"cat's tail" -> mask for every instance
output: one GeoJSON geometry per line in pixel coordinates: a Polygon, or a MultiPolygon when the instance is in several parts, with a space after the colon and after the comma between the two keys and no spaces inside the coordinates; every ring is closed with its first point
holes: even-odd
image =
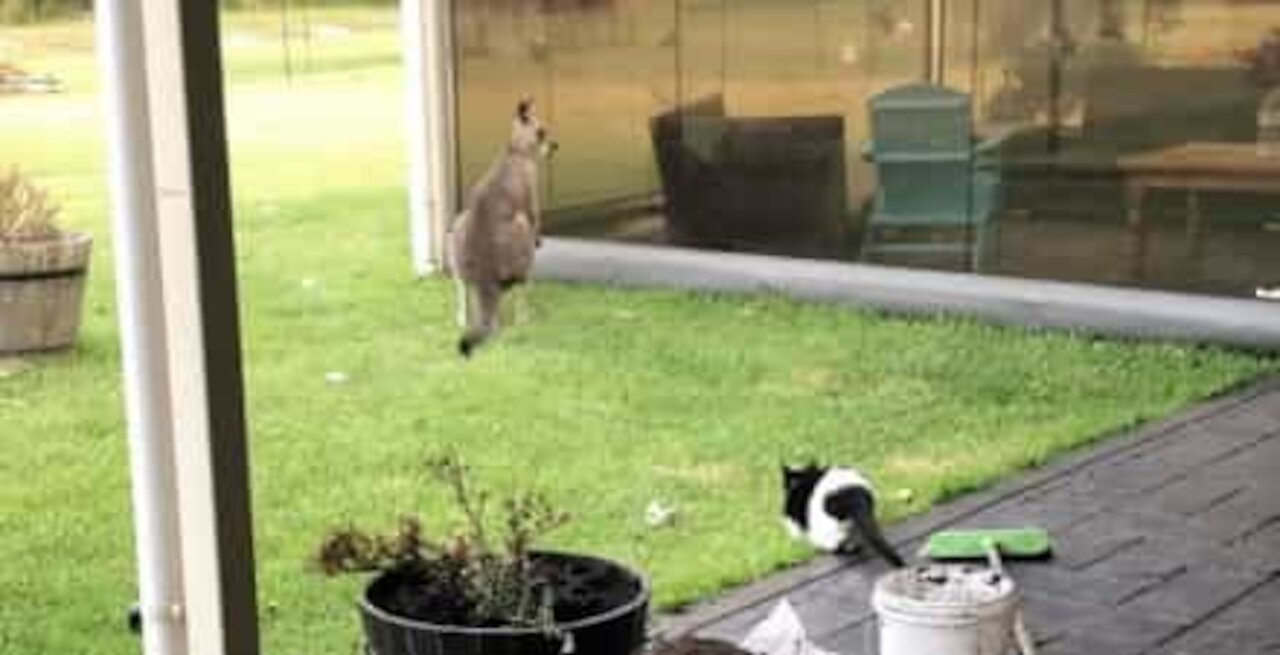
{"type": "Polygon", "coordinates": [[[854,512],[851,518],[856,528],[866,543],[890,565],[895,568],[905,568],[905,561],[883,535],[871,509],[872,505],[869,504],[869,511],[860,511],[854,512]]]}
{"type": "Polygon", "coordinates": [[[827,511],[840,519],[851,521],[862,542],[869,546],[890,565],[896,568],[904,568],[906,563],[884,536],[875,518],[875,501],[870,489],[859,485],[841,490],[827,500],[827,511]]]}

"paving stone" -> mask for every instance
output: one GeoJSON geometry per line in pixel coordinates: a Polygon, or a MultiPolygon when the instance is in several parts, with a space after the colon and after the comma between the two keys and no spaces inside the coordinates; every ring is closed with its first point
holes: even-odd
{"type": "Polygon", "coordinates": [[[1149,616],[1171,618],[1180,622],[1191,623],[1214,614],[1256,585],[1260,579],[1219,565],[1206,564],[1192,567],[1182,574],[1133,591],[1130,596],[1123,598],[1121,604],[1124,608],[1149,616]]]}
{"type": "Polygon", "coordinates": [[[841,602],[833,598],[826,602],[811,603],[795,608],[802,623],[811,635],[827,635],[839,630],[841,626],[851,625],[868,619],[872,614],[868,597],[845,602],[841,602]]]}
{"type": "Polygon", "coordinates": [[[1237,471],[1252,474],[1262,474],[1275,473],[1267,469],[1268,465],[1280,459],[1280,424],[1269,427],[1271,431],[1256,441],[1253,448],[1243,457],[1239,463],[1234,463],[1237,471]]]}
{"type": "Polygon", "coordinates": [[[1110,607],[1115,601],[1133,588],[1129,582],[1086,572],[1073,571],[1065,567],[1052,564],[1030,563],[1012,563],[1008,566],[1011,576],[1023,590],[1038,592],[1044,596],[1094,607],[1110,607]]]}
{"type": "Polygon", "coordinates": [[[1117,643],[1107,637],[1105,633],[1072,633],[1043,645],[1038,648],[1038,655],[1145,655],[1144,647],[1117,643]]]}
{"type": "Polygon", "coordinates": [[[1157,447],[1124,455],[1101,465],[1093,473],[1093,478],[1111,488],[1138,493],[1155,490],[1173,483],[1222,458],[1230,457],[1243,447],[1248,447],[1249,442],[1223,438],[1214,434],[1202,434],[1189,430],[1183,430],[1158,443],[1157,447]]]}
{"type": "Polygon", "coordinates": [[[1060,596],[1032,591],[1025,596],[1023,609],[1025,623],[1041,653],[1126,655],[1141,653],[1180,628],[1180,623],[1149,617],[1136,612],[1110,609],[1100,605],[1069,600],[1060,596]]]}
{"type": "MultiPolygon", "coordinates": [[[[1007,501],[980,514],[969,517],[950,527],[959,529],[967,528],[1018,527],[1032,525],[1042,527],[1053,532],[1080,521],[1090,518],[1101,510],[1094,503],[1089,501],[1092,485],[1077,481],[1073,484],[1060,485],[1043,495],[1031,498],[1018,498],[1007,501]]],[[[1122,495],[1116,494],[1117,501],[1122,495]]]]}
{"type": "Polygon", "coordinates": [[[874,617],[868,617],[838,625],[835,629],[827,632],[814,634],[812,638],[817,645],[840,655],[876,655],[878,651],[878,637],[874,617]]]}
{"type": "Polygon", "coordinates": [[[1259,422],[1260,426],[1269,424],[1274,427],[1280,427],[1280,392],[1274,392],[1259,398],[1254,402],[1249,403],[1232,415],[1242,414],[1259,422]]]}
{"type": "Polygon", "coordinates": [[[792,603],[799,608],[812,604],[823,604],[860,602],[866,606],[876,580],[890,569],[877,560],[876,561],[853,566],[819,584],[810,585],[799,591],[788,596],[792,603]]]}
{"type": "Polygon", "coordinates": [[[1271,634],[1259,634],[1221,631],[1210,628],[1206,630],[1190,633],[1187,639],[1150,651],[1150,655],[1274,655],[1280,651],[1280,640],[1271,629],[1271,634]]]}
{"type": "Polygon", "coordinates": [[[1249,480],[1241,478],[1235,470],[1219,466],[1200,470],[1187,477],[1156,491],[1150,499],[1145,499],[1146,503],[1168,513],[1190,518],[1213,512],[1249,490],[1249,480]]]}
{"type": "Polygon", "coordinates": [[[1186,568],[1192,565],[1189,559],[1194,552],[1189,546],[1204,540],[1205,536],[1185,528],[1185,522],[1173,521],[1157,514],[1145,514],[1118,510],[1097,513],[1093,518],[1053,534],[1058,564],[1070,571],[1123,580],[1134,579],[1140,580],[1167,575],[1171,569],[1186,568]]]}
{"type": "Polygon", "coordinates": [[[1257,586],[1221,612],[1201,622],[1160,646],[1155,652],[1161,655],[1235,653],[1280,653],[1280,633],[1275,624],[1280,617],[1280,579],[1272,577],[1257,586]]]}
{"type": "Polygon", "coordinates": [[[705,637],[721,639],[736,643],[744,637],[754,625],[766,618],[771,606],[766,607],[759,607],[730,615],[721,620],[707,626],[699,630],[698,634],[705,637]]]}
{"type": "Polygon", "coordinates": [[[1208,420],[1197,422],[1192,429],[1229,439],[1248,439],[1272,431],[1280,427],[1280,395],[1270,394],[1265,397],[1222,414],[1217,415],[1208,420]]]}
{"type": "Polygon", "coordinates": [[[1071,598],[1060,594],[1023,587],[1023,604],[1024,620],[1029,631],[1037,643],[1043,642],[1048,643],[1059,640],[1076,631],[1081,626],[1091,622],[1102,605],[1071,598]]]}

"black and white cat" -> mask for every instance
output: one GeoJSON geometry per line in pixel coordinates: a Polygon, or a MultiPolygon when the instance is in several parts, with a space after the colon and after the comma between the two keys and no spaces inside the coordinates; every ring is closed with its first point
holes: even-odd
{"type": "Polygon", "coordinates": [[[786,526],[794,537],[804,539],[823,551],[843,555],[853,554],[863,543],[869,546],[892,566],[899,568],[904,567],[904,561],[884,537],[875,518],[875,504],[873,488],[866,478],[853,469],[812,465],[801,468],[792,468],[784,465],[782,469],[784,490],[783,518],[786,526]]]}

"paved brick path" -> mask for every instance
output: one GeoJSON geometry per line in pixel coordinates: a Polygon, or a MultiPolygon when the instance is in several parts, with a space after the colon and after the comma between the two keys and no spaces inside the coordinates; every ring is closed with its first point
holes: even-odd
{"type": "MultiPolygon", "coordinates": [[[[915,552],[925,535],[945,527],[1045,526],[1052,532],[1057,556],[1051,563],[1018,563],[1010,571],[1025,593],[1027,621],[1044,655],[1257,655],[1280,653],[1280,380],[1269,380],[1146,428],[1111,440],[993,489],[957,501],[895,527],[889,538],[908,552],[915,552]]],[[[842,655],[869,655],[870,588],[884,566],[878,562],[846,567],[826,558],[738,590],[662,623],[668,636],[691,633],[737,640],[782,597],[789,597],[817,643],[842,655]]]]}

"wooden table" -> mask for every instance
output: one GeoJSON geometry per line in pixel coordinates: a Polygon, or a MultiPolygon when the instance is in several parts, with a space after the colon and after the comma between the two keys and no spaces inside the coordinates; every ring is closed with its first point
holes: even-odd
{"type": "Polygon", "coordinates": [[[1186,233],[1191,262],[1198,262],[1203,248],[1203,222],[1199,200],[1200,191],[1245,191],[1267,193],[1280,193],[1280,157],[1260,157],[1254,143],[1188,143],[1172,147],[1121,157],[1116,165],[1124,178],[1126,218],[1130,233],[1130,277],[1135,280],[1144,279],[1147,244],[1147,225],[1141,208],[1148,189],[1178,189],[1187,191],[1187,224],[1186,233]]]}

